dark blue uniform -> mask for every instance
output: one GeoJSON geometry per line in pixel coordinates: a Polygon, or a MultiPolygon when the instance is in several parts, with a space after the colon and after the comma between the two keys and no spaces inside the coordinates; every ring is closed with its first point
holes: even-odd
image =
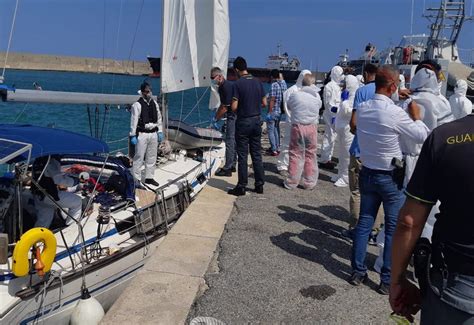
{"type": "Polygon", "coordinates": [[[432,237],[433,250],[431,276],[432,285],[438,289],[440,296],[435,295],[432,289],[428,288],[426,296],[422,297],[422,309],[421,320],[422,324],[474,324],[474,224],[473,209],[474,187],[474,165],[472,161],[474,154],[474,113],[463,118],[436,128],[425,141],[413,175],[406,189],[407,196],[424,203],[434,205],[438,200],[441,202],[440,211],[436,216],[432,237]]]}
{"type": "Polygon", "coordinates": [[[235,130],[236,114],[231,111],[230,107],[232,102],[233,88],[233,82],[225,80],[223,84],[219,86],[218,91],[220,97],[221,105],[225,106],[227,109],[225,127],[225,144],[226,148],[225,155],[225,164],[223,168],[225,171],[229,171],[235,167],[236,163],[236,147],[235,130]]]}
{"type": "Polygon", "coordinates": [[[259,80],[248,74],[241,77],[234,83],[233,92],[233,100],[238,100],[238,107],[236,113],[237,117],[236,124],[236,139],[238,159],[238,182],[237,187],[246,188],[248,181],[248,166],[247,161],[249,150],[252,160],[256,187],[264,185],[264,174],[261,150],[261,135],[262,131],[261,124],[261,103],[265,95],[263,85],[259,80]]]}

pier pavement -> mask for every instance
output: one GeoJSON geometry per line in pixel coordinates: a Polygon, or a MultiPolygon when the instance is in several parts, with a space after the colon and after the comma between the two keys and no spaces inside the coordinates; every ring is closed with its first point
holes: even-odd
{"type": "MultiPolygon", "coordinates": [[[[351,272],[350,264],[351,244],[339,234],[348,226],[349,188],[336,188],[330,180],[335,171],[321,170],[317,187],[311,191],[300,189],[289,191],[281,186],[283,179],[276,169],[276,158],[265,156],[264,161],[266,185],[262,195],[249,191],[246,196],[236,198],[226,194],[226,190],[233,187],[237,182],[236,173],[230,178],[213,178],[163,240],[149,261],[105,316],[101,324],[185,324],[197,317],[212,317],[227,324],[244,323],[373,324],[384,324],[389,322],[390,309],[387,296],[380,295],[375,290],[379,282],[379,275],[372,270],[378,247],[369,246],[367,260],[370,281],[365,285],[354,287],[346,282],[351,272]]],[[[264,135],[264,148],[269,146],[264,135]]],[[[248,187],[253,188],[252,177],[248,187]]]]}
{"type": "MultiPolygon", "coordinates": [[[[391,311],[387,296],[380,295],[375,290],[379,282],[379,275],[372,270],[378,251],[377,247],[369,246],[367,260],[370,271],[368,284],[355,287],[345,282],[351,271],[350,262],[351,244],[339,234],[348,227],[349,215],[348,209],[349,197],[349,188],[337,188],[329,181],[334,172],[321,170],[317,187],[311,191],[300,189],[289,191],[280,186],[284,178],[277,173],[275,157],[265,157],[265,191],[263,195],[252,193],[236,200],[234,209],[219,243],[215,263],[204,277],[209,288],[201,297],[197,298],[188,316],[188,321],[200,316],[215,318],[228,324],[241,323],[289,323],[322,324],[386,324],[391,311]]],[[[252,187],[253,178],[248,184],[252,187]]]]}

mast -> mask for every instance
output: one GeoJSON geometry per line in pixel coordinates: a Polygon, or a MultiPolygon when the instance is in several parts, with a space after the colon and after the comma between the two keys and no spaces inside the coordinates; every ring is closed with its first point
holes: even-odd
{"type": "Polygon", "coordinates": [[[167,130],[168,120],[168,111],[166,105],[166,97],[164,92],[163,91],[163,75],[164,43],[164,6],[165,6],[164,2],[168,0],[162,0],[162,45],[161,50],[160,71],[160,90],[161,104],[162,110],[163,126],[163,130],[165,137],[165,139],[168,138],[167,130]]]}
{"type": "Polygon", "coordinates": [[[454,47],[458,38],[463,24],[467,17],[465,15],[465,1],[442,0],[441,4],[439,8],[426,8],[428,14],[424,15],[431,23],[430,29],[431,31],[427,46],[427,52],[428,58],[442,58],[443,54],[443,49],[449,46],[451,47],[451,57],[446,59],[457,59],[457,53],[455,53],[454,47]]]}

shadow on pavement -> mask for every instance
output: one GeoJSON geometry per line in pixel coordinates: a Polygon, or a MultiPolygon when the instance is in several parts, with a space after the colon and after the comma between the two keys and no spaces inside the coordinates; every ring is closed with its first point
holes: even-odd
{"type": "MultiPolygon", "coordinates": [[[[275,245],[291,254],[319,264],[324,267],[327,271],[345,281],[348,279],[351,273],[350,261],[352,245],[340,238],[340,233],[344,228],[326,221],[324,217],[316,214],[312,214],[285,206],[279,206],[277,207],[284,212],[278,214],[285,222],[298,222],[308,228],[299,233],[285,232],[279,235],[270,237],[271,242],[275,245]],[[341,258],[348,262],[339,261],[341,258]]],[[[376,258],[368,252],[367,260],[368,264],[376,258]]],[[[368,286],[375,289],[378,285],[369,279],[368,286]]]]}
{"type": "Polygon", "coordinates": [[[230,183],[225,180],[221,178],[215,178],[215,177],[210,179],[208,185],[215,188],[222,190],[226,192],[229,189],[233,188],[235,185],[230,183]]]}
{"type": "Polygon", "coordinates": [[[322,214],[331,219],[333,219],[348,223],[349,223],[349,220],[350,216],[348,210],[340,206],[333,205],[313,206],[302,204],[301,204],[297,206],[302,209],[316,211],[322,214]]]}

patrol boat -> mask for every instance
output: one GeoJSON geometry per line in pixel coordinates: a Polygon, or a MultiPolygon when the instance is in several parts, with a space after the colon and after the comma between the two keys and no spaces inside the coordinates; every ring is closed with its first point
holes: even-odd
{"type": "MultiPolygon", "coordinates": [[[[75,309],[87,291],[106,310],[113,304],[127,284],[142,267],[160,240],[220,166],[224,158],[225,147],[219,140],[192,151],[180,148],[168,152],[158,161],[154,178],[160,185],[156,187],[144,184],[138,189],[127,166],[127,156],[116,157],[110,154],[106,143],[91,137],[63,130],[24,125],[0,125],[0,164],[6,172],[0,179],[0,303],[0,324],[26,324],[40,322],[55,324],[69,324],[75,309]],[[36,214],[32,187],[46,196],[48,192],[38,184],[52,155],[60,162],[62,171],[75,178],[85,172],[97,183],[79,194],[84,202],[82,216],[67,223],[63,217],[69,214],[58,203],[55,220],[50,228],[32,228],[36,214]],[[104,187],[105,192],[99,192],[99,184],[104,187]]],[[[163,2],[162,102],[166,103],[166,93],[211,85],[208,76],[211,67],[227,62],[229,43],[228,2],[220,0],[210,0],[199,4],[198,12],[192,0],[180,0],[163,2]],[[174,22],[179,20],[187,22],[195,33],[183,33],[174,22]],[[176,52],[176,46],[184,51],[176,52]]],[[[88,94],[20,90],[4,87],[1,95],[5,100],[20,101],[66,103],[80,103],[92,105],[121,105],[133,103],[137,97],[128,95],[88,94]]],[[[217,93],[211,90],[211,107],[216,107],[217,93]]],[[[169,125],[166,105],[164,105],[164,124],[169,125]]]]}
{"type": "Polygon", "coordinates": [[[474,100],[474,69],[469,65],[463,62],[457,44],[464,23],[469,23],[470,18],[465,15],[465,1],[459,1],[441,0],[439,8],[427,8],[428,14],[423,16],[430,20],[430,34],[415,34],[402,36],[398,46],[392,47],[378,53],[375,47],[369,43],[366,47],[363,55],[358,60],[348,60],[347,56],[339,61],[339,65],[351,68],[354,74],[360,74],[365,63],[384,64],[391,64],[399,68],[405,79],[407,86],[409,85],[417,64],[426,59],[433,59],[439,63],[446,78],[443,82],[442,93],[446,95],[446,91],[454,88],[458,79],[465,79],[469,86],[467,96],[474,100]]]}

